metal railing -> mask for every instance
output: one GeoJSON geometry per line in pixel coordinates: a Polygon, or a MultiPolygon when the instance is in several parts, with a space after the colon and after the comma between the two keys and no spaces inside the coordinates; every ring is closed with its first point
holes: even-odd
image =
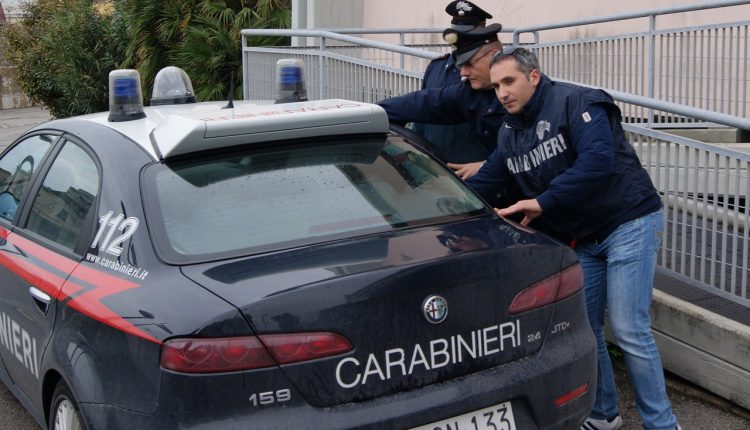
{"type": "MultiPolygon", "coordinates": [[[[523,44],[536,52],[546,74],[559,78],[741,117],[750,116],[750,70],[750,20],[709,25],[663,29],[656,26],[665,16],[698,11],[726,9],[750,4],[749,0],[722,0],[586,19],[502,30],[500,39],[505,43],[523,44]],[[588,25],[602,33],[613,23],[626,21],[631,28],[641,27],[641,32],[565,40],[542,41],[550,31],[573,28],[584,33],[588,25]]],[[[298,31],[294,37],[314,45],[289,48],[289,52],[302,49],[306,58],[317,56],[316,65],[326,68],[328,64],[327,55],[337,53],[380,65],[413,72],[420,76],[427,63],[426,59],[417,60],[409,54],[340,39],[342,36],[363,35],[370,37],[390,38],[391,45],[408,46],[434,52],[444,53],[451,49],[436,36],[444,29],[345,29],[318,33],[298,31]]],[[[718,124],[664,111],[656,111],[635,105],[620,104],[626,122],[654,127],[677,127],[681,128],[712,127],[718,124]]],[[[312,81],[316,89],[320,80],[316,70],[309,70],[317,79],[312,81]]],[[[268,90],[270,82],[264,82],[257,86],[268,90]]],[[[375,90],[372,94],[387,94],[375,90]]]]}
{"type": "MultiPolygon", "coordinates": [[[[274,77],[276,60],[284,58],[297,58],[305,61],[309,96],[320,98],[343,98],[370,102],[374,102],[396,94],[419,89],[422,75],[429,61],[451,50],[447,44],[435,44],[424,38],[407,40],[407,36],[442,34],[443,29],[346,29],[333,31],[325,30],[284,30],[254,29],[242,31],[243,70],[243,94],[245,99],[266,99],[275,97],[274,77]],[[297,42],[296,46],[267,48],[247,46],[247,40],[253,36],[279,36],[290,37],[297,42]],[[396,38],[397,44],[351,36],[350,34],[373,35],[396,38]],[[363,76],[378,76],[376,81],[367,81],[363,76]]],[[[513,29],[503,29],[500,34],[508,41],[512,39],[513,29]]]]}
{"type": "MultiPolygon", "coordinates": [[[[625,131],[662,198],[665,208],[666,227],[658,262],[661,266],[715,288],[714,292],[726,293],[727,297],[744,299],[739,302],[750,307],[750,292],[748,286],[750,271],[750,207],[747,200],[750,190],[750,153],[745,153],[631,124],[623,124],[625,131]]],[[[684,116],[699,121],[705,121],[737,128],[750,129],[750,119],[675,104],[613,90],[608,91],[620,103],[684,116]]]]}
{"type": "Polygon", "coordinates": [[[750,154],[729,150],[655,130],[633,125],[624,124],[627,135],[661,195],[665,208],[666,227],[658,261],[659,265],[711,287],[711,291],[750,307],[750,293],[748,289],[748,277],[750,273],[748,245],[749,241],[750,213],[746,197],[750,188],[750,177],[747,172],[750,165],[750,154]]]}
{"type": "MultiPolygon", "coordinates": [[[[749,277],[750,273],[750,253],[748,246],[750,211],[745,197],[750,189],[750,155],[662,132],[635,124],[624,124],[625,129],[663,199],[665,206],[666,229],[659,264],[663,267],[703,283],[717,294],[723,295],[750,307],[749,277]]],[[[418,89],[421,81],[421,72],[400,69],[387,62],[404,55],[406,64],[420,65],[437,56],[434,52],[324,32],[293,30],[243,30],[243,37],[260,34],[324,38],[328,41],[336,41],[340,45],[328,46],[320,40],[317,46],[286,48],[256,48],[243,45],[244,89],[245,99],[274,98],[274,85],[270,77],[275,75],[276,60],[283,58],[302,58],[306,61],[308,78],[308,94],[312,98],[341,98],[367,102],[372,102],[418,89]],[[393,55],[380,55],[381,50],[390,51],[393,55]]],[[[750,130],[750,119],[672,103],[609,89],[618,104],[645,110],[659,111],[700,121],[750,130]]]]}
{"type": "MultiPolygon", "coordinates": [[[[750,106],[747,96],[750,87],[748,47],[750,20],[737,22],[657,30],[657,18],[667,15],[750,4],[750,1],[729,1],[725,0],[653,9],[637,12],[514,29],[513,44],[520,44],[525,33],[533,33],[533,42],[527,44],[536,51],[547,74],[569,80],[742,117],[747,117],[750,106]],[[624,35],[604,36],[561,41],[540,42],[546,31],[573,28],[583,31],[583,26],[626,21],[633,27],[644,26],[644,31],[624,35]]],[[[627,122],[644,122],[651,126],[702,127],[714,125],[669,112],[645,110],[631,105],[622,111],[627,122]]]]}
{"type": "Polygon", "coordinates": [[[243,94],[245,99],[274,99],[276,90],[274,85],[276,74],[275,65],[277,60],[283,58],[302,59],[306,65],[307,92],[309,97],[326,98],[340,98],[370,102],[374,102],[393,95],[418,89],[420,85],[422,72],[408,70],[423,70],[427,63],[440,54],[424,50],[395,45],[324,31],[258,30],[243,30],[243,94]],[[318,43],[314,46],[262,48],[246,46],[247,37],[260,35],[315,38],[318,43]]]}

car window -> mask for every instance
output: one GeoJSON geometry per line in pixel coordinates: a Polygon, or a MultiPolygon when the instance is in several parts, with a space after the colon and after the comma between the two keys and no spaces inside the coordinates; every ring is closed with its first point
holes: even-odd
{"type": "Polygon", "coordinates": [[[58,244],[70,249],[74,249],[88,211],[94,203],[99,189],[99,174],[94,160],[79,146],[71,142],[66,142],[64,146],[56,158],[47,174],[41,187],[34,200],[27,225],[27,229],[58,244]]]}
{"type": "Polygon", "coordinates": [[[57,136],[44,134],[32,136],[19,143],[9,150],[0,160],[0,217],[10,220],[14,219],[19,201],[29,186],[31,176],[41,164],[42,160],[57,136]]]}
{"type": "Polygon", "coordinates": [[[172,256],[205,256],[250,249],[260,251],[396,229],[402,227],[439,222],[463,216],[472,216],[485,210],[484,204],[444,167],[402,140],[381,138],[346,142],[282,145],[273,149],[239,152],[175,163],[155,164],[146,169],[144,191],[156,202],[149,206],[169,246],[166,252],[172,256]],[[452,205],[440,204],[446,200],[453,201],[452,205]]]}

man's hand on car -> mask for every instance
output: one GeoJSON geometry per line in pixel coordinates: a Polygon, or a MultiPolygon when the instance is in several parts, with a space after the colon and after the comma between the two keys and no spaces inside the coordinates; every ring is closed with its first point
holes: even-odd
{"type": "Polygon", "coordinates": [[[451,163],[447,163],[448,167],[453,170],[456,175],[463,180],[465,180],[476,174],[484,163],[485,162],[475,162],[471,163],[461,164],[451,163]]]}

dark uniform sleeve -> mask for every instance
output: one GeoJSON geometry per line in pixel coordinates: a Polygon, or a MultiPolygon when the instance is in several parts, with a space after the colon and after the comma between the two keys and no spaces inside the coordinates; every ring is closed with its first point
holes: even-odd
{"type": "Polygon", "coordinates": [[[502,157],[499,151],[495,150],[490,155],[486,161],[475,175],[466,180],[466,184],[468,185],[488,202],[493,203],[500,191],[506,189],[512,180],[512,178],[502,157]]]}
{"type": "Polygon", "coordinates": [[[614,140],[607,112],[601,104],[589,104],[584,111],[570,118],[570,140],[577,154],[574,164],[552,180],[547,190],[536,197],[543,211],[562,209],[574,206],[588,197],[594,189],[613,172],[614,160],[614,140]]]}
{"type": "Polygon", "coordinates": [[[437,124],[443,124],[448,123],[453,124],[466,122],[464,103],[465,84],[457,84],[441,88],[434,88],[417,91],[396,97],[383,100],[377,103],[385,109],[390,121],[399,123],[418,122],[437,124]]]}

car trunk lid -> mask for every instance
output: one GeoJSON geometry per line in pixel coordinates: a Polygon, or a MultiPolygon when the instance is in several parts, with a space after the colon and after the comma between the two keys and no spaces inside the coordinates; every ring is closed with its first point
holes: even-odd
{"type": "Polygon", "coordinates": [[[445,228],[435,227],[415,229],[313,246],[257,257],[183,267],[187,276],[234,304],[241,310],[257,334],[331,332],[344,336],[353,346],[352,351],[338,356],[281,366],[290,380],[309,403],[318,406],[330,406],[424,386],[516,360],[533,353],[541,347],[554,307],[548,306],[511,316],[507,310],[518,292],[573,263],[572,251],[538,233],[525,232],[497,219],[483,218],[445,228]]]}

